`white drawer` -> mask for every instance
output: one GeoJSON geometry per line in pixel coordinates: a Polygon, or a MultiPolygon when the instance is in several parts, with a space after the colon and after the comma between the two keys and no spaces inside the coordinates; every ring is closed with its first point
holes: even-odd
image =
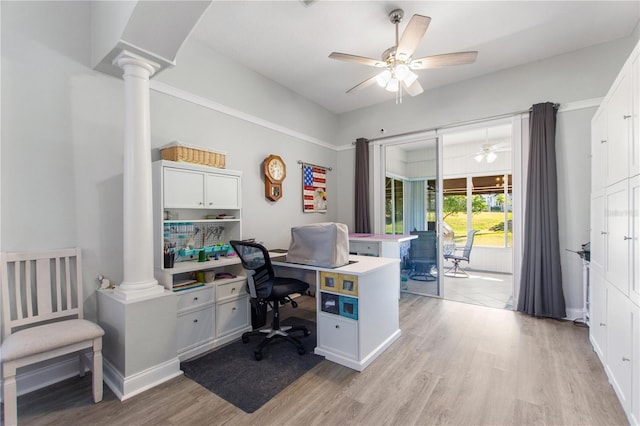
{"type": "Polygon", "coordinates": [[[203,309],[197,310],[177,317],[177,351],[181,352],[199,344],[199,343],[214,339],[214,323],[213,319],[214,311],[214,306],[212,305],[203,309]]]}
{"type": "Polygon", "coordinates": [[[245,327],[249,326],[249,302],[247,297],[242,297],[242,298],[223,303],[216,304],[216,335],[218,338],[232,332],[245,327]]]}
{"type": "Polygon", "coordinates": [[[379,244],[375,243],[355,242],[350,242],[349,247],[349,252],[354,253],[360,255],[364,255],[379,256],[379,244]]]}
{"type": "Polygon", "coordinates": [[[247,294],[246,287],[246,279],[238,280],[222,284],[218,284],[216,290],[216,301],[222,301],[226,299],[238,297],[236,296],[241,295],[247,294]]]}
{"type": "Polygon", "coordinates": [[[208,303],[212,303],[214,300],[214,289],[211,285],[193,290],[188,290],[184,293],[178,296],[177,310],[179,312],[185,309],[194,307],[208,303]]]}
{"type": "Polygon", "coordinates": [[[358,359],[358,334],[357,321],[329,314],[320,314],[318,317],[318,344],[323,349],[348,358],[358,359]]]}

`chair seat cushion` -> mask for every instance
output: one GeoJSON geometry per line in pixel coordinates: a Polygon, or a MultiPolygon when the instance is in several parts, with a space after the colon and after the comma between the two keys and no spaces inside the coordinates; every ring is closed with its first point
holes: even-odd
{"type": "Polygon", "coordinates": [[[298,279],[285,277],[276,277],[273,283],[273,287],[271,291],[271,294],[268,298],[268,300],[276,300],[281,299],[291,294],[298,293],[303,293],[308,290],[309,286],[307,283],[298,279]]]}
{"type": "Polygon", "coordinates": [[[2,342],[1,357],[2,361],[10,361],[45,352],[61,347],[100,337],[104,335],[104,330],[96,324],[90,321],[79,319],[72,319],[28,328],[19,331],[12,334],[2,342]]]}

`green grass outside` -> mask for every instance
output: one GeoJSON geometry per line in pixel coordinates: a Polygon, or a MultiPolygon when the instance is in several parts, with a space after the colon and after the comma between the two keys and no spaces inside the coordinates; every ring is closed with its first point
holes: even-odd
{"type": "MultiPolygon", "coordinates": [[[[504,246],[504,231],[494,231],[489,228],[503,223],[504,215],[502,212],[481,212],[472,215],[472,229],[478,230],[475,236],[474,245],[493,246],[504,246]]],[[[467,223],[467,218],[466,214],[458,213],[447,217],[445,221],[454,231],[454,242],[459,245],[465,243],[467,231],[466,229],[467,223]]],[[[508,245],[511,246],[512,236],[512,232],[508,231],[508,245]]],[[[508,220],[512,220],[512,213],[508,213],[508,220]]]]}
{"type": "MultiPolygon", "coordinates": [[[[494,231],[489,228],[503,223],[504,214],[501,212],[483,212],[472,215],[472,228],[478,230],[474,239],[474,245],[491,246],[495,246],[504,247],[504,231],[494,231]]],[[[458,245],[465,244],[467,235],[466,224],[467,219],[466,214],[458,213],[447,217],[445,221],[454,231],[454,242],[458,245]]],[[[508,245],[512,246],[512,232],[508,232],[508,245]]],[[[391,224],[387,223],[385,229],[385,233],[391,233],[391,224]]],[[[396,229],[402,229],[403,223],[398,221],[396,229]]],[[[508,219],[512,220],[512,213],[508,213],[508,219]]]]}

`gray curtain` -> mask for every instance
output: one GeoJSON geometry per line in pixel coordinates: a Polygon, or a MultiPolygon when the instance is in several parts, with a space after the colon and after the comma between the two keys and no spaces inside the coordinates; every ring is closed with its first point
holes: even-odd
{"type": "Polygon", "coordinates": [[[355,233],[371,233],[369,199],[369,159],[368,140],[364,138],[359,138],[356,142],[355,175],[355,233]]]}
{"type": "Polygon", "coordinates": [[[526,210],[524,229],[524,246],[519,297],[517,310],[533,316],[557,318],[564,318],[566,314],[562,283],[558,231],[557,177],[555,147],[556,117],[556,105],[549,103],[541,103],[533,106],[530,113],[530,146],[528,170],[526,210]]]}

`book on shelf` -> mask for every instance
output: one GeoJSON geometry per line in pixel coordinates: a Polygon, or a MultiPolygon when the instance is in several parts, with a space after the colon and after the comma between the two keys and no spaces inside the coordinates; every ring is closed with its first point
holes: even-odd
{"type": "Polygon", "coordinates": [[[196,281],[197,280],[179,280],[181,281],[176,281],[173,285],[173,291],[178,291],[199,287],[204,286],[204,283],[196,281]]]}

